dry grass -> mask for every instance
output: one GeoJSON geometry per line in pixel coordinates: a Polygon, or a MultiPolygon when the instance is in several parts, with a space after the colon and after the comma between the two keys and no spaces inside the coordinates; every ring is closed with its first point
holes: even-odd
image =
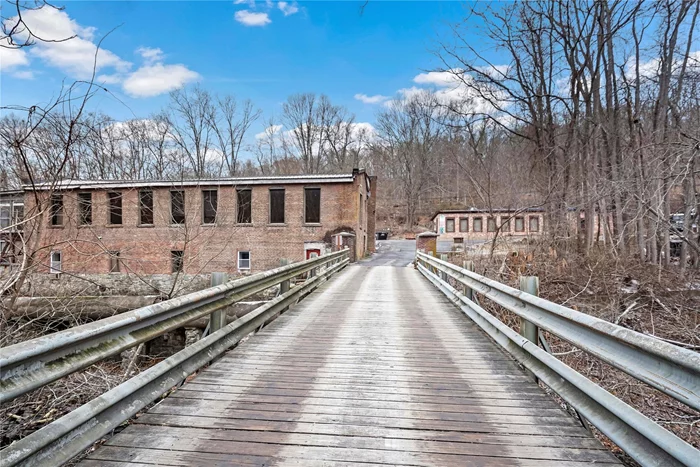
{"type": "MultiPolygon", "coordinates": [[[[127,379],[127,365],[123,364],[118,354],[113,358],[98,363],[15,399],[0,406],[0,449],[38,430],[120,384],[127,379]]],[[[2,345],[6,346],[87,322],[75,314],[66,313],[59,319],[32,319],[20,318],[3,321],[3,334],[2,345]]],[[[140,355],[128,369],[130,377],[162,360],[140,355]]]]}
{"type": "MultiPolygon", "coordinates": [[[[682,277],[676,267],[666,270],[629,258],[615,257],[604,251],[595,252],[587,257],[572,253],[563,254],[542,243],[522,243],[497,248],[494,255],[467,252],[451,256],[451,261],[457,264],[467,258],[474,260],[476,272],[518,288],[520,275],[539,276],[541,297],[588,314],[696,351],[700,346],[700,292],[695,289],[697,271],[692,271],[682,277]]],[[[700,413],[690,408],[552,335],[544,333],[553,353],[564,362],[665,428],[696,447],[700,447],[700,413]]],[[[481,305],[512,328],[518,330],[521,318],[487,300],[482,300],[481,305]]],[[[596,433],[627,465],[636,465],[600,433],[596,433]]]]}

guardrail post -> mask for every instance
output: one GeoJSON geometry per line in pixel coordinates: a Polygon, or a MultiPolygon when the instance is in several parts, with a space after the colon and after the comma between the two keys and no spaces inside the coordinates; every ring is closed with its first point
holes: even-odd
{"type": "MultiPolygon", "coordinates": [[[[444,281],[446,282],[447,280],[447,273],[443,271],[440,271],[440,278],[444,281]]],[[[440,259],[443,261],[448,261],[448,255],[446,254],[440,254],[440,259]]]]}
{"type": "MultiPolygon", "coordinates": [[[[290,290],[290,280],[288,279],[286,280],[281,282],[280,285],[280,290],[279,294],[282,295],[290,290]]],[[[280,259],[280,264],[281,266],[285,266],[289,264],[289,260],[287,259],[280,259]]],[[[282,311],[282,312],[286,312],[288,309],[288,307],[285,307],[282,311]]]]}
{"type": "MultiPolygon", "coordinates": [[[[538,347],[538,327],[533,323],[522,318],[521,317],[520,331],[520,335],[531,341],[538,347]]],[[[520,276],[520,290],[535,296],[539,296],[539,278],[536,276],[520,276]]],[[[530,373],[534,380],[538,381],[534,374],[530,373]]]]}
{"type": "MultiPolygon", "coordinates": [[[[209,335],[217,331],[222,328],[225,324],[226,314],[225,308],[213,312],[210,314],[209,331],[209,335]]],[[[220,272],[214,272],[211,276],[211,287],[216,286],[224,284],[228,281],[228,274],[220,272]]]]}
{"type": "MultiPolygon", "coordinates": [[[[463,268],[469,271],[474,272],[475,269],[474,262],[470,260],[465,260],[463,263],[463,268]]],[[[474,299],[474,295],[473,290],[469,287],[465,285],[464,288],[464,294],[469,300],[473,301],[474,299]]]]}

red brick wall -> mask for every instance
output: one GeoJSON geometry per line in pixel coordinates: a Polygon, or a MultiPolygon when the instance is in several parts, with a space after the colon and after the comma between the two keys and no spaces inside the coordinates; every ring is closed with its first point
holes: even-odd
{"type": "MultiPolygon", "coordinates": [[[[48,272],[49,250],[56,249],[62,252],[62,268],[64,272],[79,273],[109,273],[109,251],[119,251],[123,262],[122,271],[142,274],[171,273],[171,250],[185,250],[185,273],[194,274],[219,271],[237,273],[237,251],[251,251],[251,273],[279,266],[281,258],[297,261],[304,260],[304,241],[323,241],[327,233],[348,226],[361,238],[366,238],[368,227],[368,216],[365,210],[362,225],[359,221],[359,192],[366,200],[365,173],[359,173],[353,183],[338,183],[270,185],[252,185],[252,224],[236,224],[236,192],[233,186],[218,187],[217,225],[202,225],[202,187],[185,187],[187,221],[185,225],[170,225],[170,188],[154,188],[154,226],[139,226],[138,189],[123,190],[123,226],[108,226],[108,203],[106,190],[93,190],[93,221],[91,226],[77,226],[77,191],[64,191],[64,226],[50,228],[47,212],[38,221],[45,223],[39,243],[39,272],[48,272]],[[304,225],[304,187],[316,186],[321,188],[321,223],[317,225],[304,225]],[[273,187],[285,188],[285,225],[269,225],[269,189],[273,187]]],[[[359,241],[356,253],[360,257],[365,254],[359,241]]],[[[31,211],[33,196],[25,196],[31,211]]]]}
{"type": "Polygon", "coordinates": [[[436,245],[436,241],[437,237],[432,235],[427,236],[425,235],[416,235],[416,249],[425,253],[432,253],[435,257],[437,250],[436,245]]]}

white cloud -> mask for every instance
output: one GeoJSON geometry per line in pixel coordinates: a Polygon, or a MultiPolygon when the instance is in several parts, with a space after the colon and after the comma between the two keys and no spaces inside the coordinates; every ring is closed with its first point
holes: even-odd
{"type": "Polygon", "coordinates": [[[485,66],[477,67],[478,70],[491,77],[495,79],[503,79],[508,73],[510,69],[510,65],[489,65],[485,66]]]}
{"type": "Polygon", "coordinates": [[[159,48],[139,47],[136,51],[137,55],[138,53],[143,58],[146,63],[154,63],[163,61],[164,57],[163,51],[159,48]]]}
{"type": "Polygon", "coordinates": [[[29,60],[26,51],[22,49],[7,48],[8,39],[6,39],[0,43],[0,71],[6,72],[20,67],[29,65],[29,60]]]}
{"type": "MultiPolygon", "coordinates": [[[[434,72],[422,73],[414,77],[413,81],[418,84],[434,85],[440,87],[450,87],[459,85],[460,81],[459,80],[452,71],[441,71],[439,72],[434,72]]],[[[460,70],[454,70],[458,72],[460,70]]]]}
{"type": "MultiPolygon", "coordinates": [[[[397,90],[398,98],[403,99],[417,98],[429,91],[441,105],[457,109],[462,113],[489,114],[494,115],[499,113],[498,109],[490,102],[496,103],[499,107],[504,108],[509,105],[501,91],[477,84],[472,76],[462,72],[460,69],[421,73],[412,78],[415,83],[423,86],[413,86],[397,90]],[[473,86],[480,86],[479,93],[473,86]],[[489,95],[489,99],[482,97],[489,95]]],[[[493,73],[501,77],[500,73],[505,73],[509,68],[505,65],[499,65],[481,70],[487,73],[493,73]]],[[[390,107],[395,104],[396,100],[386,100],[383,105],[390,107]]]]}
{"type": "Polygon", "coordinates": [[[383,102],[390,98],[387,96],[379,95],[369,96],[365,94],[359,93],[355,94],[354,98],[366,104],[375,104],[383,102]]]}
{"type": "MultiPolygon", "coordinates": [[[[94,41],[96,28],[82,26],[68,16],[67,12],[53,8],[42,8],[23,12],[23,19],[34,34],[45,41],[37,40],[35,44],[26,49],[16,50],[0,47],[0,69],[20,79],[33,79],[34,75],[30,70],[16,69],[28,65],[32,57],[40,58],[45,64],[62,70],[71,77],[78,79],[89,79],[95,71],[108,70],[97,77],[97,82],[104,84],[120,84],[125,92],[133,97],[149,97],[174,90],[200,78],[200,75],[181,64],[164,64],[164,53],[160,48],[140,47],[135,51],[143,60],[143,65],[132,72],[132,63],[103,48],[98,49],[94,41]],[[45,42],[53,40],[60,42],[45,42]]],[[[17,20],[11,17],[8,22],[17,20]]],[[[25,31],[23,39],[27,39],[25,31]]]]}
{"type": "Polygon", "coordinates": [[[255,135],[255,139],[259,140],[267,138],[274,135],[278,133],[282,130],[283,126],[281,125],[271,125],[265,129],[261,132],[255,135]]]}
{"type": "Polygon", "coordinates": [[[17,71],[11,72],[11,75],[15,78],[25,80],[33,80],[35,76],[33,72],[29,70],[19,70],[21,71],[17,71]]]}
{"type": "MultiPolygon", "coordinates": [[[[648,60],[640,62],[639,68],[640,76],[643,78],[653,78],[657,77],[660,71],[661,62],[658,57],[655,57],[648,60]]],[[[700,50],[696,51],[690,52],[688,56],[687,66],[687,70],[700,72],[700,50]]],[[[635,60],[632,56],[628,62],[626,68],[626,73],[631,76],[634,76],[635,70],[635,60]]],[[[683,62],[683,58],[678,58],[673,64],[672,72],[676,73],[680,72],[683,62]]]]}
{"type": "Polygon", "coordinates": [[[235,20],[244,25],[249,26],[264,26],[271,23],[268,13],[254,12],[247,10],[242,10],[235,13],[235,20]]]}
{"type": "Polygon", "coordinates": [[[133,73],[129,74],[122,84],[124,91],[132,97],[150,97],[175,90],[180,88],[191,82],[198,80],[200,75],[181,64],[171,65],[165,65],[161,63],[147,64],[141,67],[133,73]]]}
{"type": "Polygon", "coordinates": [[[130,63],[121,59],[111,51],[101,48],[98,53],[97,45],[93,41],[95,34],[95,28],[82,26],[68,16],[67,12],[53,8],[42,8],[23,12],[23,20],[37,37],[41,37],[45,41],[38,41],[29,48],[29,55],[39,58],[49,65],[60,69],[75,78],[82,79],[90,78],[94,69],[99,69],[110,67],[122,72],[129,70],[130,63]],[[62,40],[70,37],[74,37],[69,40],[62,40]],[[46,42],[52,40],[60,42],[46,42]]]}
{"type": "Polygon", "coordinates": [[[125,77],[117,74],[112,74],[114,75],[103,75],[97,76],[96,81],[101,84],[117,84],[122,82],[124,78],[125,77]]]}
{"type": "Polygon", "coordinates": [[[298,12],[299,10],[297,3],[295,2],[291,4],[285,1],[279,1],[277,5],[279,9],[283,12],[284,16],[289,16],[294,14],[298,12]]]}

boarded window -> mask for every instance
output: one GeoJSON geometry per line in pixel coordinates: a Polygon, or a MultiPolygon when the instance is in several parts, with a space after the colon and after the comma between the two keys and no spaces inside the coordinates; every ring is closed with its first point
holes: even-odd
{"type": "Polygon", "coordinates": [[[171,205],[171,224],[185,224],[185,192],[181,190],[174,191],[170,191],[171,205]]]}
{"type": "Polygon", "coordinates": [[[283,224],[285,221],[285,189],[270,189],[269,191],[270,203],[269,222],[273,224],[283,224]]]}
{"type": "Polygon", "coordinates": [[[57,274],[62,273],[62,254],[60,250],[55,250],[50,252],[50,273],[57,274]]]}
{"type": "Polygon", "coordinates": [[[80,225],[88,225],[92,224],[92,193],[88,192],[80,193],[79,192],[78,197],[79,218],[78,220],[80,225]]]}
{"type": "Polygon", "coordinates": [[[446,221],[446,232],[450,233],[455,231],[455,219],[453,218],[447,218],[446,221]]]}
{"type": "Polygon", "coordinates": [[[321,203],[320,199],[321,195],[321,188],[305,188],[304,192],[305,194],[305,223],[320,223],[320,219],[321,203]]]}
{"type": "Polygon", "coordinates": [[[482,217],[475,217],[473,220],[473,231],[476,232],[482,232],[483,230],[483,221],[482,217]]]}
{"type": "Polygon", "coordinates": [[[487,231],[490,232],[495,232],[496,230],[496,222],[495,218],[489,217],[487,220],[487,231]]]}
{"type": "Polygon", "coordinates": [[[218,205],[218,194],[217,190],[202,190],[203,200],[203,216],[202,220],[204,224],[212,224],[216,222],[217,209],[218,205]]]}
{"type": "Polygon", "coordinates": [[[515,220],[515,232],[524,232],[525,228],[524,227],[524,218],[522,217],[516,217],[515,220]]]}
{"type": "Polygon", "coordinates": [[[252,191],[249,189],[237,189],[237,223],[243,223],[247,224],[252,222],[252,191]]]}
{"type": "Polygon", "coordinates": [[[182,272],[184,268],[184,251],[180,250],[171,251],[171,264],[173,273],[182,272]]]}
{"type": "Polygon", "coordinates": [[[122,192],[108,192],[109,208],[109,223],[113,225],[122,225],[122,192]]]}
{"type": "Polygon", "coordinates": [[[57,194],[53,194],[50,199],[50,222],[52,226],[62,226],[63,224],[64,209],[63,202],[63,195],[57,194]]]}
{"type": "Polygon", "coordinates": [[[510,223],[509,219],[505,217],[501,217],[500,219],[501,223],[501,231],[506,232],[510,232],[510,223]]]}
{"type": "Polygon", "coordinates": [[[153,225],[154,221],[153,202],[153,192],[150,190],[143,190],[139,192],[139,201],[140,223],[142,225],[153,225]]]}
{"type": "Polygon", "coordinates": [[[250,253],[249,251],[239,251],[238,254],[238,269],[241,270],[248,270],[251,268],[251,264],[250,253]]]}
{"type": "Polygon", "coordinates": [[[539,230],[539,216],[530,216],[529,219],[529,230],[532,232],[538,232],[539,230]]]}
{"type": "Polygon", "coordinates": [[[460,218],[460,232],[468,232],[469,225],[468,220],[468,218],[460,218]]]}
{"type": "Polygon", "coordinates": [[[121,264],[120,253],[119,251],[111,251],[109,252],[110,258],[110,273],[115,273],[120,272],[121,268],[121,264]]]}

